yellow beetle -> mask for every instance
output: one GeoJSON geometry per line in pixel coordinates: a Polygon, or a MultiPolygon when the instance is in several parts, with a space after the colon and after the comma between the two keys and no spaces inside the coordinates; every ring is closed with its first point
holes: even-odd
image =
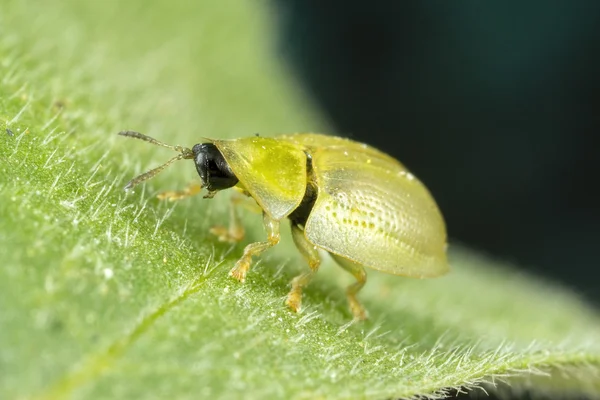
{"type": "MultiPolygon", "coordinates": [[[[252,258],[278,243],[280,221],[287,217],[290,221],[293,239],[299,251],[308,262],[309,270],[293,279],[286,303],[294,311],[300,311],[303,289],[317,271],[321,262],[317,249],[328,251],[339,265],[351,273],[358,281],[347,288],[347,298],[355,319],[366,319],[366,311],[355,297],[366,281],[364,266],[392,274],[419,278],[436,277],[448,271],[446,252],[446,232],[444,220],[434,200],[425,186],[395,159],[371,147],[348,139],[312,133],[292,134],[273,137],[252,137],[230,140],[207,139],[191,149],[168,145],[137,132],[123,131],[120,135],[136,138],[178,151],[180,154],[159,167],[134,178],[125,188],[130,188],[152,177],[177,160],[193,159],[203,185],[176,192],[163,193],[160,197],[174,200],[198,193],[202,187],[208,190],[206,197],[211,198],[219,191],[236,186],[245,194],[254,199],[262,211],[268,240],[247,245],[241,258],[229,274],[242,283],[250,267],[252,258]]],[[[211,230],[223,240],[237,241],[243,239],[243,230],[237,222],[236,215],[233,211],[230,230],[220,227],[211,230]]]]}

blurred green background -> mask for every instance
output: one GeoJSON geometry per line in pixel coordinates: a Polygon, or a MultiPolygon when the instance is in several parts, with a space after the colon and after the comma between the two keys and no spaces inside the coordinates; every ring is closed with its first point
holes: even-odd
{"type": "Polygon", "coordinates": [[[331,1],[275,0],[280,21],[279,47],[307,89],[332,122],[337,133],[363,140],[389,151],[414,171],[431,188],[445,215],[452,238],[517,263],[538,274],[561,280],[587,297],[600,303],[600,272],[597,251],[600,240],[600,156],[600,2],[592,0],[570,2],[526,1],[477,2],[419,1],[331,1]]]}

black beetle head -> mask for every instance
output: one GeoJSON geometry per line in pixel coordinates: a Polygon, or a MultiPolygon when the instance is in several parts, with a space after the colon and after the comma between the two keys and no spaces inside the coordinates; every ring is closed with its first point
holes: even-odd
{"type": "Polygon", "coordinates": [[[233,187],[238,183],[238,178],[236,177],[221,153],[213,143],[203,143],[201,144],[196,144],[192,149],[195,164],[197,171],[201,178],[202,182],[202,186],[206,188],[210,193],[233,187]]]}

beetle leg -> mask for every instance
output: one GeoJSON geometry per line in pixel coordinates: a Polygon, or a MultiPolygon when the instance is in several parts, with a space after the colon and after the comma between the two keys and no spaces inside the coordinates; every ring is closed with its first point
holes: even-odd
{"type": "Polygon", "coordinates": [[[288,294],[286,301],[286,304],[295,312],[299,312],[301,309],[302,295],[302,289],[307,286],[314,275],[317,272],[321,262],[318,252],[314,245],[308,241],[304,235],[304,231],[296,224],[292,224],[292,235],[295,245],[303,256],[307,261],[309,265],[310,271],[300,274],[293,279],[291,283],[292,288],[288,294]]]}
{"type": "Polygon", "coordinates": [[[277,221],[271,218],[265,213],[263,213],[263,221],[265,229],[267,232],[267,241],[252,243],[246,246],[242,257],[236,263],[233,269],[228,274],[241,282],[245,282],[245,277],[250,267],[251,261],[253,256],[256,256],[278,243],[280,239],[279,227],[280,223],[277,221]]]}
{"type": "Polygon", "coordinates": [[[185,189],[178,191],[168,191],[160,193],[156,196],[161,200],[176,201],[198,194],[201,191],[202,187],[199,183],[193,182],[188,185],[185,189]]]}
{"type": "Polygon", "coordinates": [[[220,225],[214,226],[210,229],[210,233],[218,237],[219,241],[234,243],[244,240],[245,230],[241,222],[237,211],[240,206],[255,213],[262,213],[262,209],[258,205],[252,198],[242,195],[243,192],[235,191],[230,198],[230,210],[229,227],[222,226],[220,225]]]}
{"type": "Polygon", "coordinates": [[[240,187],[235,187],[231,197],[232,204],[239,205],[247,210],[252,212],[256,214],[262,214],[263,210],[250,195],[249,193],[244,190],[239,188],[240,187]]]}
{"type": "Polygon", "coordinates": [[[245,232],[243,225],[241,224],[239,216],[237,210],[237,204],[239,203],[239,199],[236,199],[236,196],[232,196],[230,199],[230,205],[229,209],[230,213],[229,222],[229,227],[221,226],[214,226],[210,229],[210,233],[218,237],[219,241],[234,243],[241,241],[244,238],[245,232]]]}
{"type": "Polygon", "coordinates": [[[367,317],[366,309],[361,305],[356,296],[365,284],[367,279],[367,276],[364,267],[347,259],[332,254],[332,256],[339,265],[353,275],[357,281],[349,286],[346,291],[349,306],[356,320],[365,320],[367,317]]]}

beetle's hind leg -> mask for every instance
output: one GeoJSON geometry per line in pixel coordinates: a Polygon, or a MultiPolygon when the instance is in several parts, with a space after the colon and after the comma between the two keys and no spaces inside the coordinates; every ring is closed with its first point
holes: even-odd
{"type": "Polygon", "coordinates": [[[321,262],[318,252],[314,245],[308,241],[304,235],[304,231],[296,224],[292,224],[292,236],[297,248],[309,264],[310,271],[304,273],[297,276],[292,280],[291,285],[292,287],[286,299],[286,303],[293,311],[298,312],[301,310],[302,294],[302,289],[307,286],[314,275],[317,272],[321,262]]]}
{"type": "Polygon", "coordinates": [[[332,254],[332,256],[339,265],[353,275],[357,281],[349,286],[346,291],[349,306],[356,320],[364,320],[368,317],[365,308],[361,305],[356,296],[365,284],[367,279],[367,276],[364,267],[347,259],[332,254]]]}
{"type": "Polygon", "coordinates": [[[193,196],[197,194],[202,190],[202,186],[196,182],[192,182],[185,189],[177,191],[169,191],[163,192],[158,194],[157,197],[161,200],[175,201],[180,200],[193,196]]]}
{"type": "Polygon", "coordinates": [[[267,232],[267,241],[252,243],[245,247],[243,255],[236,263],[234,267],[228,274],[243,283],[251,264],[252,257],[260,254],[269,248],[279,243],[280,237],[279,227],[280,223],[277,221],[271,218],[265,213],[263,213],[263,220],[265,229],[267,232]]]}

